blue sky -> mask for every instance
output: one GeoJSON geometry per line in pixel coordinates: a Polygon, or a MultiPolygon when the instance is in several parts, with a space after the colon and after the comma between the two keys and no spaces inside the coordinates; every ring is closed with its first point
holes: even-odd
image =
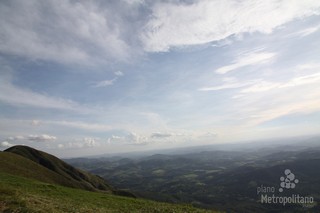
{"type": "Polygon", "coordinates": [[[1,150],[20,143],[48,151],[62,157],[90,155],[106,153],[137,151],[199,145],[318,134],[320,127],[320,1],[282,1],[214,1],[210,0],[192,1],[150,1],[146,0],[94,1],[35,1],[12,1],[0,2],[0,103],[0,144],[1,150]]]}

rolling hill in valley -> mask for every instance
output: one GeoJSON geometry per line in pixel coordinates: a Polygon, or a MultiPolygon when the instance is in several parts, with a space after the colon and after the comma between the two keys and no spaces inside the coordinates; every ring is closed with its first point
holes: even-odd
{"type": "Polygon", "coordinates": [[[68,164],[56,157],[47,153],[25,146],[14,146],[0,153],[0,212],[205,212],[205,210],[197,209],[189,205],[180,205],[157,202],[138,198],[130,192],[118,190],[110,186],[103,178],[78,169],[68,164]]]}

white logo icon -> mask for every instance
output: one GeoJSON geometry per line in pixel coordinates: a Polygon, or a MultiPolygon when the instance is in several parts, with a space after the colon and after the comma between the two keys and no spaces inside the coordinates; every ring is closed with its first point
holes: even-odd
{"type": "Polygon", "coordinates": [[[280,177],[280,181],[281,181],[280,185],[279,192],[283,192],[284,187],[285,188],[288,189],[292,188],[291,189],[295,188],[296,184],[300,181],[297,179],[296,179],[294,174],[288,169],[287,169],[284,171],[285,177],[283,176],[280,177]]]}

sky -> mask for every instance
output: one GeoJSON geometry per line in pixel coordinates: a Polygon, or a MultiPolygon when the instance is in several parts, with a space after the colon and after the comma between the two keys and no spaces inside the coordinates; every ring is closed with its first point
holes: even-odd
{"type": "Polygon", "coordinates": [[[45,0],[2,0],[0,4],[0,146],[2,150],[14,145],[22,144],[46,151],[62,157],[90,156],[100,154],[163,149],[207,144],[226,143],[319,134],[320,126],[320,0],[245,0],[241,1],[231,0],[103,0],[45,0]]]}

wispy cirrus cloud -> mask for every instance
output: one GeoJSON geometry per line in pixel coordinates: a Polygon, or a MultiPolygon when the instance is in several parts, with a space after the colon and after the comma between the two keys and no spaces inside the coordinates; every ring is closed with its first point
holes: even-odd
{"type": "Polygon", "coordinates": [[[233,97],[233,102],[238,110],[236,114],[244,119],[248,125],[253,126],[284,116],[291,115],[296,113],[301,114],[306,114],[320,111],[320,86],[320,73],[314,73],[295,77],[294,77],[284,82],[277,81],[261,81],[238,91],[237,95],[233,97]]]}
{"type": "Polygon", "coordinates": [[[253,65],[261,64],[269,62],[276,56],[276,53],[272,52],[259,52],[253,51],[253,52],[238,56],[234,61],[234,62],[229,65],[228,65],[218,68],[218,69],[214,71],[219,74],[225,74],[229,72],[246,66],[253,65]]]}
{"type": "Polygon", "coordinates": [[[98,82],[93,85],[93,87],[98,87],[96,88],[110,86],[114,84],[118,79],[117,77],[115,78],[114,78],[110,80],[106,80],[98,82]]]}
{"type": "Polygon", "coordinates": [[[265,1],[261,0],[255,1],[219,1],[205,0],[203,1],[194,1],[189,3],[179,4],[176,2],[166,2],[156,3],[152,8],[152,19],[149,20],[141,36],[144,46],[145,51],[152,52],[161,52],[168,51],[172,48],[193,45],[203,44],[224,39],[232,35],[237,35],[248,32],[270,33],[276,28],[292,20],[317,14],[319,14],[320,4],[318,1],[301,1],[297,0],[291,1],[265,1]]]}
{"type": "Polygon", "coordinates": [[[14,85],[10,82],[1,81],[0,88],[0,101],[11,105],[18,106],[27,106],[41,108],[46,108],[66,110],[80,110],[79,105],[75,102],[70,100],[59,98],[53,97],[35,92],[26,88],[22,88],[14,85]]]}
{"type": "Polygon", "coordinates": [[[316,74],[306,75],[305,75],[293,78],[286,82],[273,82],[261,81],[253,85],[242,90],[241,89],[241,93],[248,93],[263,92],[268,91],[274,89],[279,89],[292,87],[296,87],[304,85],[316,83],[320,83],[320,73],[314,73],[316,74]]]}
{"type": "Polygon", "coordinates": [[[124,76],[124,73],[121,71],[117,71],[113,73],[115,76],[114,78],[110,79],[97,82],[94,85],[93,83],[93,87],[99,88],[100,87],[104,87],[111,86],[116,82],[123,76],[124,76]]]}
{"type": "Polygon", "coordinates": [[[312,34],[316,32],[320,29],[320,25],[316,25],[318,26],[309,27],[305,29],[301,30],[297,32],[293,33],[290,35],[288,36],[297,36],[304,37],[312,34]]]}
{"type": "MultiPolygon", "coordinates": [[[[318,73],[312,73],[314,74],[304,75],[298,76],[289,80],[285,82],[280,82],[268,81],[260,79],[256,79],[245,82],[236,81],[223,84],[219,86],[211,87],[204,87],[197,90],[202,91],[215,91],[227,89],[230,89],[243,88],[237,91],[239,95],[234,96],[235,98],[243,96],[240,94],[243,93],[253,93],[266,92],[268,91],[278,89],[276,90],[283,89],[293,87],[297,87],[310,84],[315,84],[320,83],[320,74],[318,73]]],[[[305,69],[310,69],[318,66],[314,64],[304,64],[306,65],[302,65],[298,66],[298,68],[305,69]]]]}
{"type": "Polygon", "coordinates": [[[229,89],[234,89],[244,87],[255,84],[256,83],[260,80],[249,80],[251,81],[243,82],[237,82],[239,81],[233,82],[228,82],[218,86],[208,87],[204,87],[197,89],[200,91],[215,91],[229,89]]]}
{"type": "Polygon", "coordinates": [[[67,121],[61,120],[63,121],[41,121],[42,124],[52,125],[61,126],[67,128],[74,128],[84,130],[92,131],[96,131],[100,132],[113,130],[113,129],[117,127],[111,125],[105,124],[91,123],[87,122],[75,121],[67,121]]]}

